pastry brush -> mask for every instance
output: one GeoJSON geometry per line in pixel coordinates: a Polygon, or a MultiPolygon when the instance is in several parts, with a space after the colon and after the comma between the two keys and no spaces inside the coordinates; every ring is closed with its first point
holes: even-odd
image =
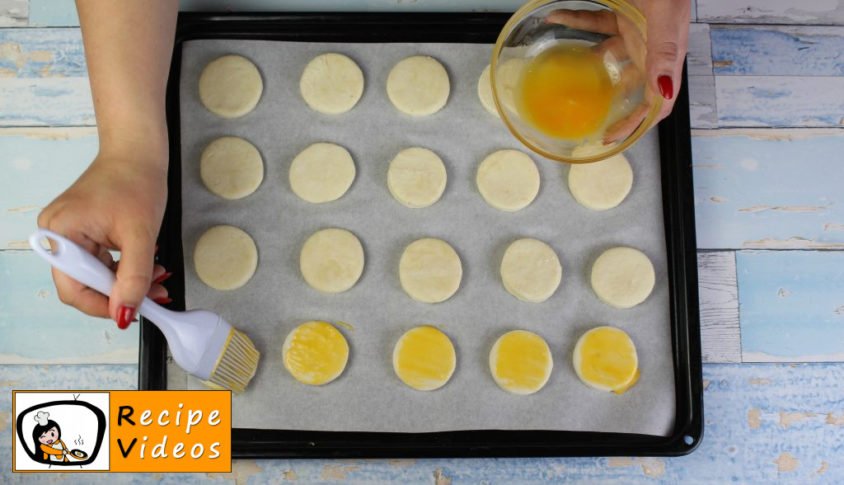
{"type": "MultiPolygon", "coordinates": [[[[200,310],[177,312],[166,309],[145,297],[138,309],[138,313],[153,322],[164,334],[176,363],[187,372],[203,380],[211,387],[230,389],[235,392],[242,392],[255,374],[260,356],[252,341],[243,333],[233,327],[220,316],[210,311],[200,310]]],[[[81,283],[105,295],[110,295],[115,279],[114,273],[100,260],[71,241],[49,230],[39,229],[28,240],[34,251],[60,271],[81,283]],[[52,244],[52,250],[46,249],[40,242],[47,238],[52,244]]]]}

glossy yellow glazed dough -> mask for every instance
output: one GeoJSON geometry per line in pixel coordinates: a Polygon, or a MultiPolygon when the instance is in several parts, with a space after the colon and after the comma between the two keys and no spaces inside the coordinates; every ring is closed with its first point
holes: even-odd
{"type": "Polygon", "coordinates": [[[504,334],[496,341],[489,355],[489,362],[490,370],[495,381],[502,389],[515,394],[526,395],[537,392],[548,382],[553,366],[553,358],[549,347],[543,338],[532,332],[521,330],[515,330],[504,334]]]}
{"type": "Polygon", "coordinates": [[[341,375],[347,363],[349,354],[349,346],[343,334],[329,323],[321,321],[312,321],[301,324],[289,333],[283,344],[283,362],[285,367],[296,380],[305,384],[317,386],[329,383],[341,375]]]}
{"type": "Polygon", "coordinates": [[[581,336],[576,345],[573,354],[573,363],[576,374],[586,384],[596,389],[621,393],[632,387],[638,379],[638,357],[634,343],[627,333],[620,329],[608,326],[602,326],[591,329],[581,336]]]}
{"type": "Polygon", "coordinates": [[[393,367],[396,374],[402,382],[414,389],[425,391],[435,390],[445,385],[451,377],[456,367],[456,354],[453,344],[447,335],[441,331],[431,326],[420,326],[407,331],[396,343],[393,354],[393,367]]]}

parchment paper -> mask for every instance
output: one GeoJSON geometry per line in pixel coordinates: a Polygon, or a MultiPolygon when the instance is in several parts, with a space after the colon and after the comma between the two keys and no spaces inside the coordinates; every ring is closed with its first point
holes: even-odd
{"type": "MultiPolygon", "coordinates": [[[[576,203],[567,189],[566,166],[534,156],[542,176],[541,193],[530,207],[512,214],[488,207],[473,183],[477,166],[489,152],[507,147],[527,151],[479,102],[475,87],[492,51],[490,45],[452,44],[331,44],[260,41],[204,40],[184,44],[181,77],[181,107],[183,228],[187,306],[215,311],[253,338],[263,357],[257,374],[246,393],[233,397],[234,427],[277,429],[408,432],[481,429],[534,429],[621,432],[667,435],[674,422],[675,402],[657,138],[653,131],[628,152],[635,175],[633,191],[620,207],[604,212],[593,212],[576,203]],[[579,382],[570,363],[576,338],[591,327],[612,324],[629,332],[638,347],[641,380],[623,396],[594,390],[579,382]],[[342,328],[352,352],[345,373],[336,381],[320,388],[298,384],[281,365],[281,344],[290,330],[306,320],[347,321],[354,329],[342,328]],[[319,293],[305,283],[298,269],[299,248],[311,233],[324,227],[343,227],[357,234],[365,248],[366,264],[362,278],[350,291],[333,295],[319,293]],[[401,290],[397,272],[399,256],[407,244],[426,235],[445,239],[458,251],[465,269],[461,289],[448,301],[434,305],[415,302],[401,290]],[[242,289],[226,292],[211,290],[197,279],[192,263],[194,243],[208,227],[231,223],[252,235],[259,249],[259,266],[253,278],[242,289]],[[391,368],[393,344],[405,330],[420,324],[436,324],[452,338],[458,353],[458,367],[450,383],[436,392],[419,392],[402,385],[391,368]],[[543,335],[553,351],[555,369],[546,387],[532,396],[514,396],[500,389],[489,376],[488,353],[496,337],[518,327],[543,335]],[[197,82],[202,68],[217,56],[233,53],[249,57],[263,74],[264,92],[256,110],[241,119],[226,120],[209,113],[198,100],[197,82]],[[202,149],[214,138],[226,135],[242,136],[257,146],[265,162],[265,179],[256,193],[236,202],[214,196],[200,182],[198,163],[202,149]],[[653,260],[657,277],[656,287],[646,302],[630,310],[616,310],[600,302],[589,287],[591,263],[605,248],[627,244],[642,250],[653,260]],[[352,152],[358,173],[350,191],[338,201],[317,206],[299,199],[289,188],[288,167],[294,156],[313,142],[336,142],[352,152]],[[310,110],[299,95],[298,80],[306,63],[317,54],[334,51],[351,56],[363,69],[367,86],[357,107],[345,114],[330,117],[310,110]],[[500,281],[499,266],[506,245],[520,237],[534,237],[549,243],[558,253],[564,269],[562,285],[549,301],[539,304],[521,302],[506,292],[500,281]],[[451,92],[447,106],[435,115],[416,119],[401,114],[390,104],[384,89],[390,67],[403,58],[417,53],[439,58],[450,74],[451,92]],[[387,165],[396,153],[409,146],[429,147],[441,156],[447,166],[448,184],[442,199],[430,208],[412,210],[394,201],[386,186],[387,165]]],[[[188,377],[188,388],[203,388],[197,380],[188,377]]]]}

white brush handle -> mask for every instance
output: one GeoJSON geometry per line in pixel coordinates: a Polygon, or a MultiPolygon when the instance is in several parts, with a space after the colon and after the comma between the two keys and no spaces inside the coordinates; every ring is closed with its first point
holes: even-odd
{"type": "MultiPolygon", "coordinates": [[[[145,297],[138,309],[139,313],[152,321],[163,333],[178,364],[188,372],[204,379],[208,378],[213,370],[225,344],[231,326],[217,315],[207,311],[175,312],[166,309],[145,297]]],[[[115,275],[103,262],[73,242],[60,235],[45,229],[40,229],[30,236],[29,243],[33,250],[57,269],[77,281],[105,295],[110,297],[115,280],[115,275]],[[52,242],[52,250],[47,250],[40,242],[46,238],[52,242]]]]}

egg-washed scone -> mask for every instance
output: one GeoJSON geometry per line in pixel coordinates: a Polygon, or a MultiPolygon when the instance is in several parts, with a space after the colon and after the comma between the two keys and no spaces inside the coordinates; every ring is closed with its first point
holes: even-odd
{"type": "Polygon", "coordinates": [[[199,81],[199,97],[202,103],[209,111],[223,118],[237,118],[245,115],[253,110],[260,100],[263,89],[263,83],[260,73],[257,68],[250,60],[238,55],[225,55],[210,62],[202,71],[199,81]]]}
{"type": "Polygon", "coordinates": [[[553,366],[553,358],[549,347],[543,338],[536,334],[525,330],[516,330],[506,333],[497,339],[491,350],[489,357],[490,370],[495,381],[502,389],[515,394],[525,395],[532,394],[538,391],[548,382],[553,366]]]}
{"type": "Polygon", "coordinates": [[[427,303],[437,303],[445,301],[455,294],[459,287],[462,279],[462,264],[457,252],[445,241],[433,238],[423,238],[415,241],[406,247],[400,259],[399,266],[399,273],[400,283],[405,292],[416,301],[427,303]]]}
{"type": "Polygon", "coordinates": [[[491,206],[502,211],[513,212],[520,210],[528,206],[538,194],[540,186],[540,174],[533,160],[528,155],[516,150],[506,149],[494,152],[487,156],[480,164],[476,176],[477,188],[486,202],[491,206]]]}
{"type": "Polygon", "coordinates": [[[571,165],[568,176],[568,185],[572,195],[578,203],[590,209],[597,210],[607,210],[618,206],[627,196],[632,188],[633,180],[633,172],[630,164],[623,154],[617,154],[607,159],[591,163],[575,164],[571,165]]]}
{"type": "Polygon", "coordinates": [[[446,384],[452,376],[456,367],[456,354],[453,344],[447,335],[433,326],[419,326],[408,331],[399,339],[394,348],[392,359],[395,373],[404,384],[416,390],[427,391],[438,389],[446,384]]]}
{"type": "Polygon", "coordinates": [[[576,345],[573,354],[573,365],[576,373],[581,380],[589,386],[599,390],[614,392],[620,394],[632,387],[638,381],[639,375],[637,354],[635,345],[627,333],[618,328],[609,326],[600,326],[590,330],[581,336],[576,345]]]}
{"type": "Polygon", "coordinates": [[[338,293],[346,291],[354,286],[362,274],[365,262],[363,247],[357,237],[348,230],[337,228],[326,228],[318,231],[311,235],[304,244],[300,253],[300,269],[304,279],[314,289],[327,293],[338,293]]]}
{"type": "Polygon", "coordinates": [[[614,307],[624,309],[633,307],[643,302],[651,293],[655,284],[655,272],[652,263],[644,253],[636,249],[628,247],[615,247],[606,251],[599,256],[593,265],[591,273],[591,286],[600,300],[614,307]]]}
{"type": "Polygon", "coordinates": [[[332,143],[320,142],[308,146],[292,160],[289,170],[289,180],[292,191],[303,200],[316,204],[330,202],[338,199],[344,195],[352,185],[356,175],[356,169],[354,161],[350,153],[343,147],[332,143]]]}
{"type": "Polygon", "coordinates": [[[562,278],[562,266],[554,250],[547,244],[536,239],[524,238],[515,241],[508,246],[502,259],[500,270],[503,285],[510,294],[523,301],[537,303],[545,301],[557,290],[562,278]]]}
{"type": "Polygon", "coordinates": [[[450,92],[450,84],[448,74],[442,64],[433,57],[419,55],[406,58],[397,63],[390,72],[386,84],[386,89],[389,100],[399,111],[412,116],[426,116],[437,112],[445,106],[450,92]]]}
{"type": "Polygon", "coordinates": [[[364,76],[358,65],[351,59],[343,54],[335,53],[325,53],[314,58],[306,66],[300,79],[300,92],[307,105],[316,111],[328,114],[339,114],[351,110],[357,103],[362,95],[364,87],[364,76]]]}
{"type": "Polygon", "coordinates": [[[258,260],[258,252],[254,240],[244,231],[236,227],[227,225],[219,225],[211,228],[201,235],[194,249],[193,257],[196,274],[202,282],[212,288],[219,290],[233,290],[241,287],[249,281],[256,271],[258,260]]]}
{"type": "Polygon", "coordinates": [[[345,338],[339,330],[329,323],[322,321],[310,321],[300,325],[289,333],[284,342],[282,351],[284,366],[297,381],[305,384],[317,386],[326,384],[334,380],[341,375],[347,364],[349,353],[349,347],[345,338]]]}
{"type": "Polygon", "coordinates": [[[261,155],[255,146],[242,138],[230,136],[224,136],[214,140],[203,150],[200,160],[200,176],[205,186],[213,193],[225,199],[233,200],[245,197],[253,193],[262,182],[264,173],[263,162],[261,155]]]}
{"type": "Polygon", "coordinates": [[[447,181],[447,172],[442,160],[435,152],[421,147],[412,147],[400,151],[390,163],[387,178],[387,184],[390,192],[397,201],[409,208],[422,208],[430,206],[439,200],[445,189],[447,181]]]}

